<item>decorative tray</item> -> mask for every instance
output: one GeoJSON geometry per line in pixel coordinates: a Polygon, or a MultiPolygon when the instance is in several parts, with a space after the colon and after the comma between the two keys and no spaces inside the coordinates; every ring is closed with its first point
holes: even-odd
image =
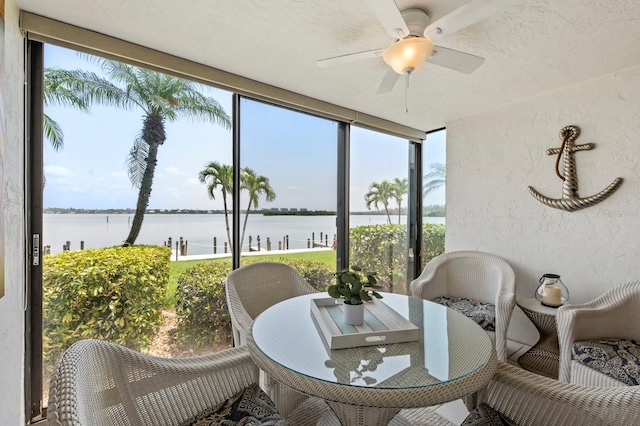
{"type": "Polygon", "coordinates": [[[342,300],[331,298],[311,299],[311,314],[317,327],[330,349],[337,349],[414,341],[419,340],[419,331],[418,327],[378,299],[365,303],[365,310],[364,323],[359,326],[348,325],[342,321],[342,300]]]}

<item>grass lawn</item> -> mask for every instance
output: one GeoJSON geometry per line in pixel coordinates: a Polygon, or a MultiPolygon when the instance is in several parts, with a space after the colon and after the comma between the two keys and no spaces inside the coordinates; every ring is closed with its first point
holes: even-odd
{"type": "MultiPolygon", "coordinates": [[[[165,297],[165,307],[170,308],[175,307],[176,299],[175,299],[178,277],[187,269],[197,264],[213,262],[231,262],[231,258],[220,258],[216,259],[194,260],[176,261],[172,261],[170,265],[170,278],[165,297]]],[[[261,255],[249,256],[253,260],[267,260],[278,261],[278,259],[296,259],[317,261],[322,262],[335,269],[336,265],[336,252],[333,250],[322,250],[318,251],[314,251],[286,254],[261,255]]]]}

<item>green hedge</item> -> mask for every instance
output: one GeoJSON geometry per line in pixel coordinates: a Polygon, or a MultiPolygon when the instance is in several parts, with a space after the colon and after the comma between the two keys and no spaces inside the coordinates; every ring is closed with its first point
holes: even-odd
{"type": "Polygon", "coordinates": [[[445,224],[424,224],[423,227],[422,252],[422,267],[423,269],[430,260],[444,253],[445,249],[445,224]]]}
{"type": "MultiPolygon", "coordinates": [[[[231,272],[231,260],[200,263],[188,269],[178,278],[176,312],[179,323],[178,336],[184,338],[194,338],[198,344],[210,343],[214,340],[219,330],[230,326],[230,318],[226,304],[225,285],[227,275],[231,272]]],[[[319,291],[324,291],[333,278],[334,269],[321,262],[295,259],[275,258],[269,261],[287,264],[295,268],[307,282],[319,291]]],[[[247,258],[242,258],[243,265],[257,262],[247,258]]]]}
{"type": "Polygon", "coordinates": [[[383,287],[383,291],[396,292],[403,292],[399,289],[394,288],[394,284],[403,283],[406,279],[407,236],[405,225],[391,224],[393,225],[372,225],[355,227],[350,230],[350,251],[349,264],[360,266],[363,270],[377,272],[378,284],[383,287]]]}
{"type": "MultiPolygon", "coordinates": [[[[350,230],[350,264],[359,266],[366,270],[377,271],[378,282],[385,291],[408,293],[408,285],[406,281],[407,246],[407,231],[405,225],[393,225],[372,225],[356,227],[350,230]]],[[[423,224],[423,231],[422,268],[432,258],[444,253],[444,245],[445,225],[423,224]]]]}
{"type": "Polygon", "coordinates": [[[194,338],[197,344],[207,344],[215,341],[219,330],[229,326],[231,322],[226,304],[225,285],[226,276],[232,271],[230,260],[223,261],[199,263],[183,272],[179,277],[176,292],[176,312],[178,320],[178,332],[176,337],[183,338],[194,338]]]}
{"type": "Polygon", "coordinates": [[[169,278],[170,249],[158,246],[133,246],[71,251],[44,257],[43,276],[44,362],[55,363],[65,349],[76,341],[87,338],[94,338],[111,341],[138,350],[144,350],[152,340],[158,325],[161,321],[164,295],[169,278]]]}

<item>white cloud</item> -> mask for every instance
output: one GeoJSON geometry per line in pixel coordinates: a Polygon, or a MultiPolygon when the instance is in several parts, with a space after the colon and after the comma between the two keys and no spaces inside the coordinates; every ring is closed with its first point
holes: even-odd
{"type": "Polygon", "coordinates": [[[53,176],[58,177],[70,177],[74,175],[75,174],[68,169],[68,168],[52,165],[48,166],[45,166],[45,175],[53,176]]]}
{"type": "Polygon", "coordinates": [[[179,172],[181,171],[177,168],[178,167],[172,166],[170,167],[165,168],[165,172],[170,173],[168,174],[181,175],[185,173],[179,172]]]}

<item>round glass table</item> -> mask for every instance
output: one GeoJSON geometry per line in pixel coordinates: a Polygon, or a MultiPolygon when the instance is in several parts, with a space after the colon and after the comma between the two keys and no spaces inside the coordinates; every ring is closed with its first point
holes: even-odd
{"type": "Polygon", "coordinates": [[[419,340],[409,342],[331,350],[327,345],[311,313],[311,298],[328,298],[325,292],[289,299],[272,306],[256,318],[248,342],[249,349],[256,363],[274,379],[303,393],[324,399],[336,414],[342,425],[386,425],[403,408],[425,407],[458,399],[476,392],[486,384],[494,374],[497,363],[495,350],[489,337],[480,326],[462,314],[433,302],[397,294],[384,293],[382,301],[419,328],[419,340]]]}

